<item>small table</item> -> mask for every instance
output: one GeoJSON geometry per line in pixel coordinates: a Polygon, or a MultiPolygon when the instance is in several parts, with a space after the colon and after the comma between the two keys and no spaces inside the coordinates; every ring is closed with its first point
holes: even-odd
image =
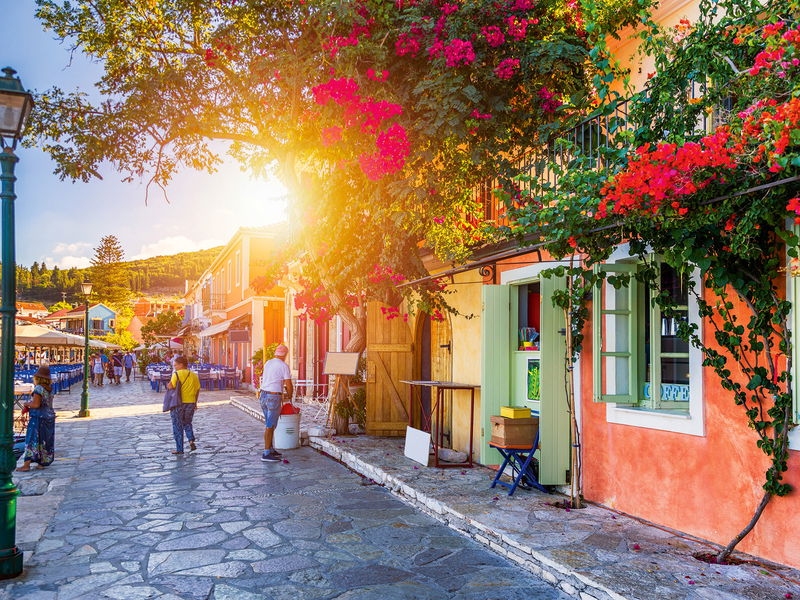
{"type": "Polygon", "coordinates": [[[27,425],[28,419],[27,415],[22,413],[25,397],[31,395],[35,386],[30,383],[14,383],[14,405],[20,412],[19,416],[14,415],[13,422],[14,426],[24,433],[27,425]]]}
{"type": "MultiPolygon", "coordinates": [[[[474,402],[476,385],[459,383],[447,381],[435,381],[401,380],[401,383],[405,383],[411,386],[436,388],[436,399],[431,409],[431,436],[434,452],[434,468],[472,468],[473,464],[474,410],[474,402]],[[443,443],[442,412],[443,390],[470,390],[470,417],[468,457],[466,462],[460,463],[439,463],[439,449],[443,443]]],[[[413,426],[413,412],[409,409],[409,426],[413,426]]],[[[424,413],[420,399],[420,406],[424,415],[424,413]]]]}

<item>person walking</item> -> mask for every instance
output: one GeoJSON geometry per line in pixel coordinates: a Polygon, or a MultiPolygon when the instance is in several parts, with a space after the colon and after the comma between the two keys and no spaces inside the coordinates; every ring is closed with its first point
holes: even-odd
{"type": "Polygon", "coordinates": [[[115,374],[113,361],[108,357],[104,354],[101,356],[107,359],[103,364],[104,364],[105,373],[109,383],[109,385],[113,385],[115,381],[115,374]]]}
{"type": "Polygon", "coordinates": [[[126,379],[126,383],[131,381],[130,380],[131,373],[135,363],[135,359],[133,353],[130,351],[124,355],[123,361],[123,365],[125,370],[126,379]]]}
{"type": "Polygon", "coordinates": [[[102,387],[103,385],[104,369],[103,362],[100,356],[96,354],[94,357],[94,361],[92,371],[94,375],[94,379],[95,383],[98,387],[102,387]]]}
{"type": "Polygon", "coordinates": [[[123,354],[118,350],[114,352],[111,360],[113,364],[114,374],[114,379],[116,384],[119,385],[121,384],[121,379],[123,371],[123,354]]]}
{"type": "Polygon", "coordinates": [[[174,362],[175,370],[168,385],[168,389],[175,389],[180,381],[180,402],[178,406],[170,410],[176,449],[171,454],[180,455],[184,454],[184,432],[188,441],[191,451],[196,450],[196,440],[193,429],[193,417],[195,412],[200,390],[200,384],[198,375],[188,369],[188,360],[182,356],[178,356],[174,362]]]}
{"type": "Polygon", "coordinates": [[[25,403],[24,407],[28,409],[29,417],[26,435],[23,463],[16,471],[29,471],[32,462],[37,463],[37,468],[42,469],[51,464],[54,459],[55,414],[52,403],[51,379],[50,368],[42,365],[34,375],[33,380],[35,385],[30,401],[25,403]]]}
{"type": "Polygon", "coordinates": [[[265,363],[260,384],[259,401],[265,418],[264,449],[261,460],[265,462],[279,462],[282,455],[273,448],[274,430],[277,424],[280,413],[283,397],[284,388],[290,401],[293,394],[293,389],[290,370],[285,361],[289,350],[285,344],[279,344],[275,351],[275,357],[265,363]]]}

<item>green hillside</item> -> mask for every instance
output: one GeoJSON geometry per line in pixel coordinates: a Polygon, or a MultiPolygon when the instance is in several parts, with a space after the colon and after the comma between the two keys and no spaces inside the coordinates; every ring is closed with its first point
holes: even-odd
{"type": "MultiPolygon", "coordinates": [[[[129,287],[134,293],[179,295],[183,294],[185,280],[197,279],[210,264],[220,251],[221,246],[204,250],[123,262],[128,271],[129,287]]],[[[17,266],[18,300],[39,301],[49,306],[62,299],[62,294],[66,295],[66,302],[75,302],[80,300],[80,283],[87,277],[91,280],[90,269],[60,269],[56,266],[51,269],[44,263],[35,262],[29,267],[17,266]]]]}

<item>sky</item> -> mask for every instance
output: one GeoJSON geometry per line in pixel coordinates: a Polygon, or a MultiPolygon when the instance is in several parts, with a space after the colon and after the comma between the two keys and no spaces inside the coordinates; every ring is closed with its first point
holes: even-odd
{"type": "MultiPolygon", "coordinates": [[[[92,251],[103,235],[113,234],[119,238],[128,260],[207,248],[225,243],[239,227],[265,225],[286,219],[285,190],[276,180],[254,179],[241,171],[235,160],[229,157],[215,174],[187,170],[178,174],[168,188],[168,203],[153,185],[145,203],[145,183],[121,183],[122,176],[109,165],[99,171],[104,178],[86,183],[62,181],[54,174],[55,163],[39,149],[17,147],[16,218],[17,264],[28,266],[35,261],[66,268],[88,266],[92,251]]],[[[24,87],[32,91],[43,91],[52,86],[90,91],[102,70],[82,55],[70,57],[68,46],[43,29],[34,16],[34,0],[0,0],[0,68],[10,66],[16,69],[24,87]]]]}

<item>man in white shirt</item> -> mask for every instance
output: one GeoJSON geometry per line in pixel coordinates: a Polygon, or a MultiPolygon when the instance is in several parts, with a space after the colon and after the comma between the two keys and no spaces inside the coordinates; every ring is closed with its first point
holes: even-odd
{"type": "Polygon", "coordinates": [[[290,370],[285,361],[288,353],[287,346],[280,344],[275,351],[275,357],[265,363],[260,385],[259,400],[265,418],[264,449],[261,460],[267,462],[280,462],[281,455],[272,448],[274,430],[277,424],[281,408],[284,388],[290,400],[293,394],[293,389],[290,370]]]}

